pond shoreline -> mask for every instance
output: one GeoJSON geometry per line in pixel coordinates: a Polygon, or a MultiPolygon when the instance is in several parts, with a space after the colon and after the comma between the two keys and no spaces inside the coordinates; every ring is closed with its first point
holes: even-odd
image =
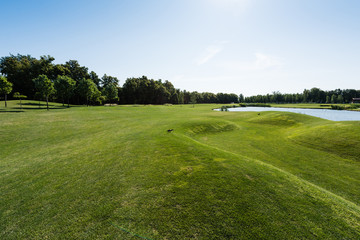
{"type": "MultiPolygon", "coordinates": [[[[256,107],[252,106],[250,107],[238,107],[226,108],[225,112],[226,111],[235,112],[257,112],[272,111],[289,112],[308,115],[325,119],[333,121],[360,121],[360,112],[358,111],[344,110],[340,110],[320,108],[305,108],[283,107],[256,107]]],[[[221,109],[213,109],[217,111],[221,111],[221,109]]]]}

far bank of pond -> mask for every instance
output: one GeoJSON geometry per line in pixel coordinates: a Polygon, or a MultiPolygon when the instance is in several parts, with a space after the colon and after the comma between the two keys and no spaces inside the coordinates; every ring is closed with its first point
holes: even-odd
{"type": "Polygon", "coordinates": [[[228,111],[235,112],[247,112],[251,111],[254,112],[273,111],[292,112],[294,113],[305,114],[330,120],[335,121],[360,121],[360,112],[354,111],[339,110],[319,109],[313,109],[291,108],[285,108],[265,107],[240,107],[236,108],[228,108],[228,111]]]}

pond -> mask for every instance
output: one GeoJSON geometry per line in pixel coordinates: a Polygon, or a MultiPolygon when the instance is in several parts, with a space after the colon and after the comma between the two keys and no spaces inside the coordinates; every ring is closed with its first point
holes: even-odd
{"type": "Polygon", "coordinates": [[[341,110],[319,109],[313,109],[291,108],[283,108],[263,107],[240,107],[236,108],[228,108],[229,111],[234,112],[242,111],[244,112],[255,111],[253,112],[272,111],[277,111],[290,112],[302,114],[305,114],[317,117],[334,121],[360,121],[360,111],[351,111],[341,110]]]}

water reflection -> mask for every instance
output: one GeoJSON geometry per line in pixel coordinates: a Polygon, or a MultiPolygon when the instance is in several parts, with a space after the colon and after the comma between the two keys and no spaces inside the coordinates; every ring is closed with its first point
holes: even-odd
{"type": "Polygon", "coordinates": [[[313,109],[291,108],[279,108],[259,107],[241,107],[237,108],[229,108],[228,111],[242,111],[247,112],[252,111],[256,112],[269,111],[277,111],[290,112],[310,115],[313,116],[334,121],[360,121],[360,112],[354,111],[339,110],[319,109],[313,109]]]}

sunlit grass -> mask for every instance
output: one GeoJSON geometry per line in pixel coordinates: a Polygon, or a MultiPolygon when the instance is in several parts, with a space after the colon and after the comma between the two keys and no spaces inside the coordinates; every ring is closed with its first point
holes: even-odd
{"type": "MultiPolygon", "coordinates": [[[[41,110],[26,109],[22,112],[0,112],[0,132],[2,139],[0,143],[0,239],[137,239],[132,235],[116,227],[153,239],[320,239],[357,239],[360,234],[360,174],[359,122],[333,122],[299,114],[270,112],[256,113],[217,112],[210,110],[220,105],[139,106],[85,107],[62,108],[59,104],[59,109],[41,110]],[[175,129],[170,134],[166,129],[175,129]]],[[[14,103],[10,101],[9,108],[13,110],[14,103]]]]}

